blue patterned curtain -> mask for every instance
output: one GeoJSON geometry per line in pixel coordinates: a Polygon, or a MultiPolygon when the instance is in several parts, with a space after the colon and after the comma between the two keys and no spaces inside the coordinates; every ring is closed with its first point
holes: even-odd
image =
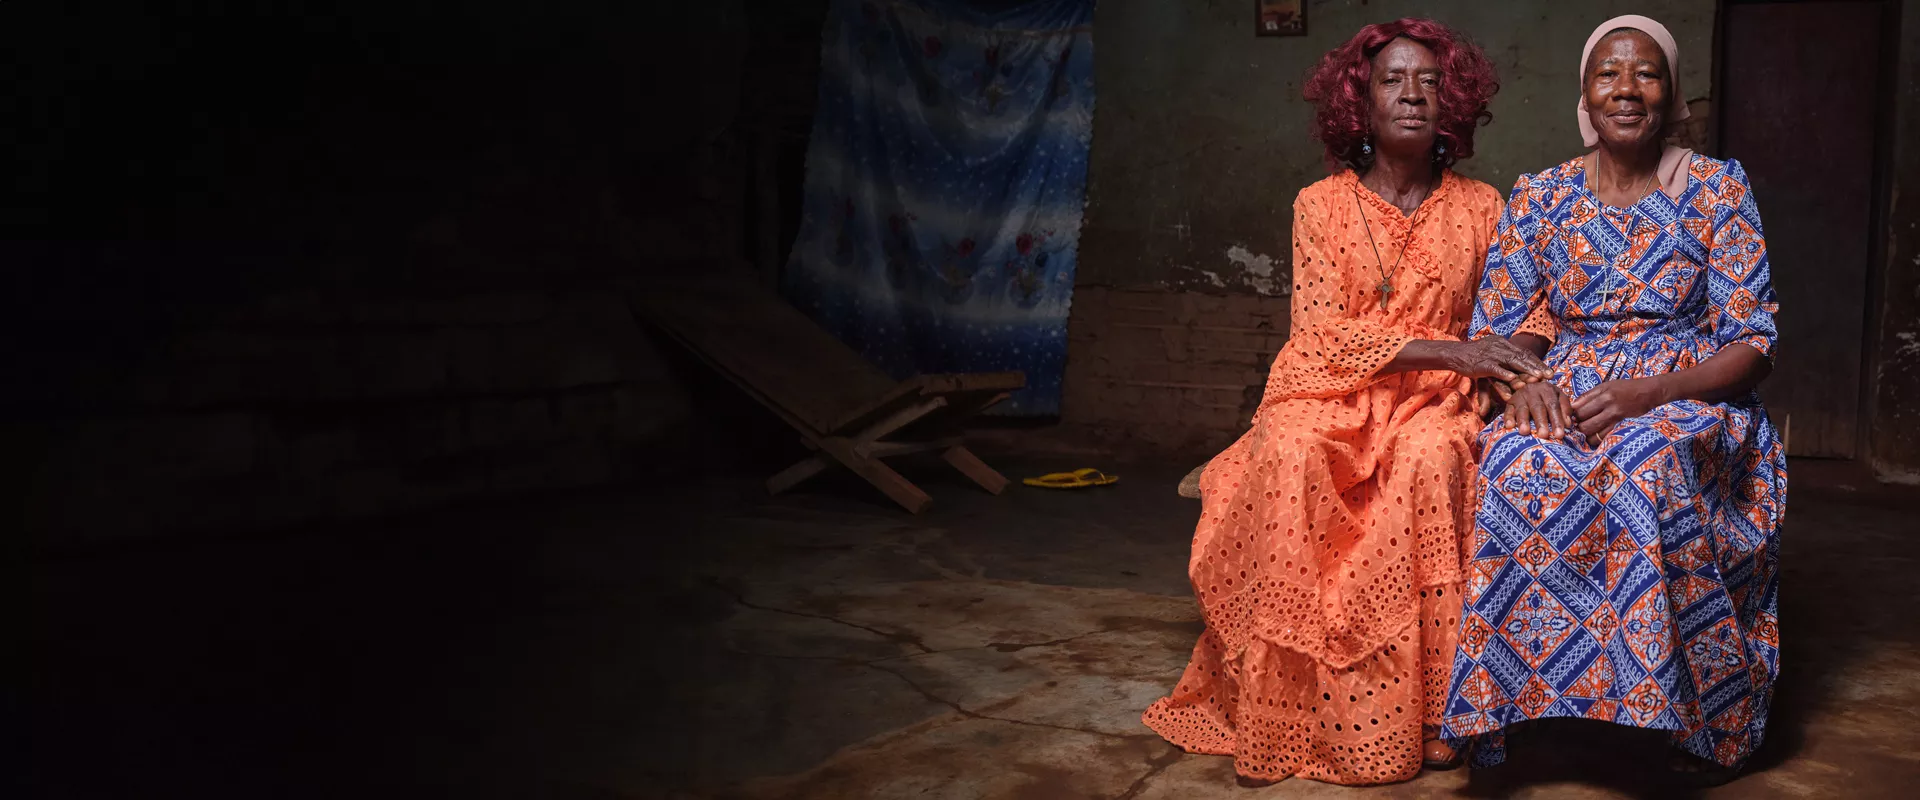
{"type": "Polygon", "coordinates": [[[1091,0],[1038,0],[1019,5],[942,1],[836,0],[825,29],[818,105],[808,156],[802,223],[781,285],[789,300],[884,369],[900,377],[921,373],[1021,370],[1028,386],[994,410],[1009,415],[1058,414],[1066,345],[1066,328],[1084,202],[1093,97],[1091,0]]]}

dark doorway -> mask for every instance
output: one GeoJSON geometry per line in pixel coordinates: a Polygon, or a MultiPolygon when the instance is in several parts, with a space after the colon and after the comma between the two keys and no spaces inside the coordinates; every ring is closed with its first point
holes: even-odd
{"type": "Polygon", "coordinates": [[[1740,160],[1748,171],[1763,215],[1773,278],[1780,298],[1782,342],[1773,374],[1762,390],[1775,421],[1787,433],[1791,456],[1853,458],[1859,441],[1867,287],[1870,269],[1883,25],[1890,21],[1885,2],[1729,2],[1722,8],[1721,75],[1723,155],[1740,160]]]}

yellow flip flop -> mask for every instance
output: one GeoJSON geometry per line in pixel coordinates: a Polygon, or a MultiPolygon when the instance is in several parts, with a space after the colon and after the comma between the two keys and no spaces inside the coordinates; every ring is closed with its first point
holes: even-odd
{"type": "Polygon", "coordinates": [[[1043,488],[1065,489],[1109,485],[1118,481],[1118,476],[1110,475],[1093,468],[1084,468],[1071,472],[1053,473],[1037,477],[1026,478],[1022,481],[1025,485],[1043,488]]]}

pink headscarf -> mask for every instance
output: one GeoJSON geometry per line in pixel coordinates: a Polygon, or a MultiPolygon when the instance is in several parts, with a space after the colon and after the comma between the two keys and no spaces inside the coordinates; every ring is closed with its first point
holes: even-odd
{"type": "MultiPolygon", "coordinates": [[[[1603,22],[1590,34],[1581,53],[1579,71],[1582,92],[1576,106],[1577,121],[1586,147],[1593,149],[1599,145],[1598,134],[1588,117],[1584,93],[1585,67],[1595,46],[1608,32],[1623,28],[1638,30],[1653,39],[1664,53],[1669,71],[1668,89],[1671,122],[1690,118],[1690,111],[1679,89],[1679,61],[1676,41],[1664,25],[1648,17],[1637,15],[1622,15],[1603,22]]],[[[1663,192],[1676,202],[1687,186],[1687,169],[1693,150],[1666,145],[1657,170],[1663,192]]]]}

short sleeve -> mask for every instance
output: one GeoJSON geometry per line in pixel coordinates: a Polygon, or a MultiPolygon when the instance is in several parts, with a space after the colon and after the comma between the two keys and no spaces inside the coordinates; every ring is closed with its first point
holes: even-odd
{"type": "Polygon", "coordinates": [[[1559,327],[1558,322],[1552,311],[1544,289],[1542,289],[1530,305],[1531,310],[1515,331],[1515,335],[1523,333],[1536,335],[1550,342],[1557,340],[1559,327]]]}
{"type": "Polygon", "coordinates": [[[1770,359],[1774,356],[1777,334],[1775,318],[1779,305],[1771,279],[1767,249],[1759,213],[1744,169],[1737,160],[1729,160],[1718,188],[1721,203],[1716,207],[1709,263],[1707,293],[1711,305],[1710,324],[1717,351],[1733,344],[1746,344],[1770,359]]]}
{"type": "Polygon", "coordinates": [[[1538,309],[1545,309],[1544,270],[1536,240],[1542,222],[1531,198],[1532,175],[1521,175],[1497,222],[1494,236],[1489,245],[1470,329],[1472,339],[1496,336],[1508,337],[1537,322],[1530,319],[1538,309]]]}

